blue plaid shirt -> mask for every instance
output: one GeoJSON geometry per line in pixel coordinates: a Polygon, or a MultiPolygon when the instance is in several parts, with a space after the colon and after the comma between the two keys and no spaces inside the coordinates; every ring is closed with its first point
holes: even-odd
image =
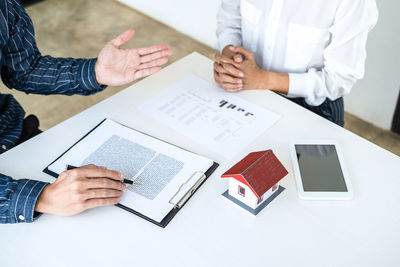
{"type": "MultiPolygon", "coordinates": [[[[42,56],[39,51],[35,42],[33,24],[22,6],[15,0],[0,0],[0,56],[1,76],[2,80],[7,87],[23,91],[27,93],[44,94],[61,94],[70,95],[74,94],[89,95],[100,91],[106,88],[97,83],[94,70],[96,59],[53,58],[49,56],[42,56]]],[[[0,223],[32,222],[34,218],[34,208],[38,197],[47,183],[26,179],[14,180],[10,177],[0,173],[0,223]]],[[[0,154],[14,147],[21,136],[23,120],[26,113],[11,94],[0,94],[0,154]]]]}

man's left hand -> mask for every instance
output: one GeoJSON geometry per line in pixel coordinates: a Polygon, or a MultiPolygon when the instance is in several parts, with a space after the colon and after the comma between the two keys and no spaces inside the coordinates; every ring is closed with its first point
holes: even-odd
{"type": "Polygon", "coordinates": [[[131,40],[135,34],[134,30],[131,29],[126,31],[116,38],[107,43],[98,56],[95,68],[96,79],[99,84],[104,85],[117,86],[126,84],[138,79],[155,73],[161,70],[161,66],[167,63],[168,59],[173,53],[168,45],[158,45],[149,47],[124,49],[119,47],[131,40]]]}

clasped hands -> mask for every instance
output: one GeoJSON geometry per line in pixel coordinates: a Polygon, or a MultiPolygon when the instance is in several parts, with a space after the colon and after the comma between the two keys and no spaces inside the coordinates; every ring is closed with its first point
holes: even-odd
{"type": "Polygon", "coordinates": [[[284,93],[288,93],[289,87],[289,78],[288,74],[271,72],[258,67],[252,52],[240,46],[236,47],[229,45],[224,48],[221,54],[215,55],[214,70],[214,78],[217,84],[227,91],[230,92],[237,92],[242,90],[255,89],[264,89],[284,93]]]}

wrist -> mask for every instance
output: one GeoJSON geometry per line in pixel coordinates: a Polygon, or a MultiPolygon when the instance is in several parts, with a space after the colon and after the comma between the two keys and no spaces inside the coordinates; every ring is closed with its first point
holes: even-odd
{"type": "Polygon", "coordinates": [[[98,81],[101,76],[99,70],[99,65],[96,58],[91,58],[93,59],[89,59],[82,61],[82,62],[78,68],[78,77],[81,90],[82,88],[88,94],[92,94],[100,91],[106,88],[102,86],[101,87],[99,82],[98,81]]]}
{"type": "Polygon", "coordinates": [[[35,212],[44,213],[50,213],[51,205],[51,185],[46,185],[39,196],[36,202],[36,204],[34,210],[35,212]]]}
{"type": "Polygon", "coordinates": [[[94,70],[96,82],[101,86],[102,86],[102,83],[99,78],[100,78],[100,66],[97,58],[95,65],[94,70]]]}
{"type": "Polygon", "coordinates": [[[285,73],[280,73],[276,72],[264,71],[266,72],[264,76],[265,78],[265,83],[264,81],[265,87],[263,88],[268,88],[266,89],[271,90],[279,93],[288,94],[289,88],[289,75],[285,73]]]}

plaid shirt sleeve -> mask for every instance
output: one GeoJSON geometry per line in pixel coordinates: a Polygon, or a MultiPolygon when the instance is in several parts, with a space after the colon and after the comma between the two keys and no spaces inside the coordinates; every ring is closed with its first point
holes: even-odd
{"type": "MultiPolygon", "coordinates": [[[[14,88],[28,93],[43,94],[64,94],[68,95],[77,94],[87,95],[96,93],[106,88],[98,84],[95,75],[95,67],[96,59],[55,58],[48,56],[42,56],[36,45],[32,21],[17,0],[0,1],[0,30],[0,43],[2,44],[1,77],[5,85],[10,88],[14,88]]],[[[43,189],[47,184],[43,182],[25,179],[15,180],[8,176],[0,174],[0,223],[11,223],[32,222],[35,217],[34,209],[38,198],[43,189]]],[[[13,114],[1,116],[0,132],[7,130],[7,126],[15,123],[13,114]]],[[[1,141],[7,141],[10,135],[6,135],[1,141]]]]}
{"type": "Polygon", "coordinates": [[[10,88],[14,88],[28,93],[43,94],[63,94],[67,95],[78,94],[87,95],[97,93],[106,87],[98,85],[95,75],[95,67],[96,59],[55,58],[48,56],[42,56],[37,47],[34,35],[34,30],[32,22],[22,6],[16,0],[6,1],[6,19],[8,26],[8,41],[6,46],[3,50],[4,60],[1,75],[4,83],[10,88]]]}
{"type": "Polygon", "coordinates": [[[34,210],[38,197],[47,183],[26,179],[14,180],[10,177],[0,174],[0,223],[21,223],[25,222],[28,223],[33,221],[39,214],[35,214],[34,210]]]}

